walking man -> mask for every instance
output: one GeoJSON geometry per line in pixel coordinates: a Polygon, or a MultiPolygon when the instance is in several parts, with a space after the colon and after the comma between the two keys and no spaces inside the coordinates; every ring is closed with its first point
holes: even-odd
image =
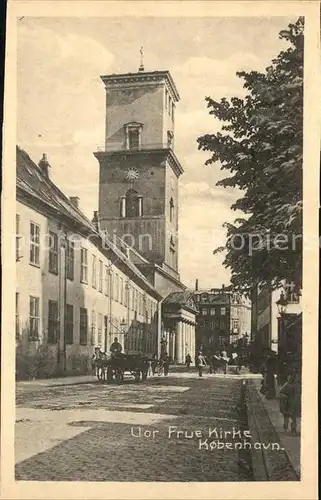
{"type": "Polygon", "coordinates": [[[197,360],[197,364],[199,377],[202,377],[203,368],[207,365],[206,364],[204,357],[201,352],[198,355],[197,360]]]}

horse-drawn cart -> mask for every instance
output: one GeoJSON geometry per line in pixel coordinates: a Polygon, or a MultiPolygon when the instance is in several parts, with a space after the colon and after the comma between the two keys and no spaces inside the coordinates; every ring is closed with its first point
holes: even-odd
{"type": "Polygon", "coordinates": [[[146,380],[148,372],[148,358],[144,356],[118,353],[112,355],[108,358],[101,358],[95,361],[96,369],[96,373],[98,380],[103,381],[112,382],[114,381],[119,384],[123,382],[125,373],[128,373],[134,377],[136,382],[142,380],[146,380]]]}

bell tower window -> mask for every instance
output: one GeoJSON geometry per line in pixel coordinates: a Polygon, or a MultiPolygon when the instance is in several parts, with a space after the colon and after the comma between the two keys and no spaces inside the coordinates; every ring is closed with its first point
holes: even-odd
{"type": "Polygon", "coordinates": [[[131,189],[127,191],[125,196],[121,198],[121,202],[120,206],[121,216],[125,218],[142,217],[143,213],[143,200],[142,196],[138,195],[137,191],[131,189]]]}
{"type": "Polygon", "coordinates": [[[142,124],[134,122],[125,125],[125,148],[129,150],[135,150],[140,149],[141,145],[141,138],[142,124]]]}

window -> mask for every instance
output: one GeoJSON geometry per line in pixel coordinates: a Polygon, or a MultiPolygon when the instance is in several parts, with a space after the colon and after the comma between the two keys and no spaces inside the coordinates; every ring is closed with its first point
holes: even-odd
{"type": "Polygon", "coordinates": [[[107,342],[108,326],[108,316],[105,315],[104,318],[104,341],[105,345],[104,348],[106,349],[107,347],[106,342],[107,342]]]}
{"type": "Polygon", "coordinates": [[[128,148],[131,149],[138,149],[140,144],[140,136],[139,129],[135,129],[133,128],[128,130],[128,148]]]}
{"type": "Polygon", "coordinates": [[[49,272],[50,272],[54,274],[58,274],[58,236],[55,232],[49,231],[49,272]]]}
{"type": "Polygon", "coordinates": [[[219,342],[220,348],[224,348],[226,344],[226,340],[224,336],[220,336],[219,338],[219,342]]]}
{"type": "Polygon", "coordinates": [[[20,325],[19,306],[19,293],[16,292],[15,311],[15,334],[16,340],[19,340],[20,336],[20,325]]]}
{"type": "Polygon", "coordinates": [[[99,288],[99,292],[103,293],[103,263],[100,259],[99,262],[99,271],[98,269],[99,275],[99,285],[98,283],[99,288]]]}
{"type": "Polygon", "coordinates": [[[39,298],[37,297],[30,296],[29,309],[29,334],[30,340],[38,340],[39,338],[39,329],[40,331],[39,325],[40,321],[39,306],[39,298]]]}
{"type": "Polygon", "coordinates": [[[73,305],[66,304],[66,329],[65,338],[66,344],[73,344],[73,305]]]}
{"type": "Polygon", "coordinates": [[[144,214],[143,213],[142,197],[138,195],[137,191],[131,189],[127,191],[125,198],[125,217],[140,217],[144,214]]]}
{"type": "Polygon", "coordinates": [[[202,315],[207,315],[208,313],[207,309],[206,308],[202,308],[202,315]]]}
{"type": "Polygon", "coordinates": [[[127,282],[126,281],[124,288],[124,303],[125,307],[129,307],[129,286],[127,282]]]}
{"type": "Polygon", "coordinates": [[[239,319],[234,319],[232,320],[232,324],[233,334],[235,331],[235,334],[238,330],[239,326],[239,319]]]}
{"type": "Polygon", "coordinates": [[[174,216],[174,205],[173,198],[171,198],[170,201],[170,222],[173,222],[174,216]]]}
{"type": "Polygon", "coordinates": [[[123,298],[124,300],[123,294],[124,296],[123,281],[123,280],[120,276],[120,302],[122,305],[124,301],[123,298]]]}
{"type": "Polygon", "coordinates": [[[168,92],[166,88],[165,90],[165,109],[167,109],[168,96],[168,92]]]}
{"type": "Polygon", "coordinates": [[[140,148],[141,140],[141,133],[143,126],[143,124],[135,122],[131,122],[133,123],[126,124],[125,127],[125,143],[126,149],[132,149],[136,150],[140,148]]]}
{"type": "Polygon", "coordinates": [[[210,315],[214,316],[215,314],[215,308],[211,308],[210,311],[210,315]]]}
{"type": "Polygon", "coordinates": [[[55,301],[49,300],[48,305],[48,343],[49,343],[53,344],[57,342],[58,324],[58,305],[57,301],[55,301]]]}
{"type": "Polygon", "coordinates": [[[97,277],[96,260],[96,256],[94,255],[92,255],[92,287],[95,288],[96,288],[97,284],[97,277]]]}
{"type": "Polygon", "coordinates": [[[92,310],[91,315],[91,344],[94,345],[95,345],[96,323],[96,314],[95,310],[92,310]]]}
{"type": "Polygon", "coordinates": [[[174,110],[175,108],[174,103],[172,103],[172,120],[174,123],[174,110]]]}
{"type": "Polygon", "coordinates": [[[81,277],[80,279],[82,283],[88,283],[88,250],[82,247],[81,250],[81,277]]]}
{"type": "Polygon", "coordinates": [[[220,320],[220,330],[224,330],[226,326],[225,321],[224,320],[220,320]]]}
{"type": "Polygon", "coordinates": [[[172,101],[170,96],[169,95],[168,104],[168,114],[170,115],[171,113],[172,101]]]}
{"type": "Polygon", "coordinates": [[[167,134],[167,142],[168,148],[172,148],[173,144],[173,133],[170,131],[168,131],[167,134]]]}
{"type": "Polygon", "coordinates": [[[98,315],[98,346],[102,347],[102,339],[103,321],[103,316],[100,312],[98,315]]]}
{"type": "Polygon", "coordinates": [[[108,296],[109,296],[110,292],[110,271],[108,266],[105,266],[105,295],[108,296]]]}
{"type": "Polygon", "coordinates": [[[119,278],[118,274],[115,274],[115,283],[114,298],[118,303],[119,299],[119,278]]]}
{"type": "Polygon", "coordinates": [[[222,307],[221,310],[221,314],[222,316],[226,315],[226,307],[222,307]]]}
{"type": "Polygon", "coordinates": [[[16,214],[16,261],[19,261],[21,257],[20,252],[20,238],[21,240],[20,231],[20,215],[18,214],[16,214]]]}
{"type": "Polygon", "coordinates": [[[85,308],[80,308],[80,340],[79,340],[81,345],[87,345],[88,325],[88,318],[87,309],[85,308]]]}
{"type": "Polygon", "coordinates": [[[40,264],[40,226],[32,222],[30,224],[30,262],[31,264],[39,266],[40,264]]]}
{"type": "Polygon", "coordinates": [[[68,241],[67,240],[66,257],[67,273],[67,277],[70,281],[74,279],[74,242],[68,241]]]}

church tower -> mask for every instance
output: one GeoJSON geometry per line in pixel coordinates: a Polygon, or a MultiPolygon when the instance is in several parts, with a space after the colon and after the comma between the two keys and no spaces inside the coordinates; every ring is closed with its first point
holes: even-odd
{"type": "Polygon", "coordinates": [[[178,265],[178,181],[183,170],[174,152],[175,136],[175,109],[179,99],[179,95],[169,71],[160,71],[146,72],[141,64],[138,73],[114,74],[101,77],[106,89],[106,125],[105,144],[95,155],[100,164],[99,187],[99,218],[101,230],[107,230],[111,239],[114,233],[139,252],[148,262],[161,268],[179,282],[178,265]]]}

